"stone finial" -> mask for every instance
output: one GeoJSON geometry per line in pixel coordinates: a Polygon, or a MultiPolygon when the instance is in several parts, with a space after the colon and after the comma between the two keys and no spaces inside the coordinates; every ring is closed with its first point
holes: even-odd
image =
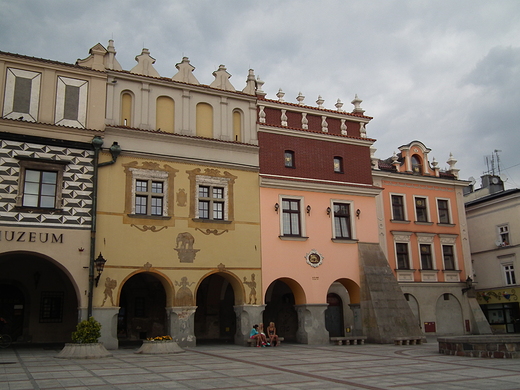
{"type": "Polygon", "coordinates": [[[285,94],[282,90],[281,87],[276,95],[278,97],[278,101],[280,102],[284,102],[285,100],[283,99],[285,94]]]}
{"type": "Polygon", "coordinates": [[[262,90],[262,88],[265,83],[264,81],[260,79],[260,76],[257,76],[256,85],[257,83],[256,95],[262,97],[263,97],[267,94],[262,90]]]}
{"type": "Polygon", "coordinates": [[[297,99],[299,105],[303,105],[303,104],[305,97],[302,93],[301,90],[296,98],[296,101],[297,99]]]}
{"type": "Polygon", "coordinates": [[[328,132],[328,127],[327,118],[326,116],[322,116],[322,123],[321,121],[322,132],[328,132]]]}
{"type": "Polygon", "coordinates": [[[287,110],[281,110],[281,125],[285,127],[289,126],[288,125],[287,120],[288,119],[286,113],[287,110]]]}
{"type": "Polygon", "coordinates": [[[354,105],[354,110],[351,112],[355,113],[359,113],[362,114],[365,112],[360,106],[360,104],[364,101],[360,99],[359,99],[357,94],[356,94],[354,99],[350,103],[354,105]]]}
{"type": "Polygon", "coordinates": [[[231,83],[230,83],[229,79],[232,75],[227,72],[225,65],[220,65],[218,69],[212,73],[215,78],[215,79],[210,85],[210,87],[216,88],[229,91],[235,91],[235,89],[231,83]]]}
{"type": "Polygon", "coordinates": [[[360,123],[360,137],[363,138],[367,138],[366,128],[365,127],[365,123],[360,123]]]}
{"type": "Polygon", "coordinates": [[[155,58],[151,57],[148,48],[143,48],[141,54],[135,57],[135,60],[139,63],[135,67],[130,70],[130,73],[138,74],[148,76],[156,77],[160,77],[159,73],[154,69],[153,65],[155,62],[155,58]]]}
{"type": "Polygon", "coordinates": [[[254,71],[253,69],[249,69],[248,75],[246,81],[246,87],[241,91],[244,93],[252,95],[255,95],[256,89],[256,82],[255,78],[254,71]]]}
{"type": "Polygon", "coordinates": [[[341,119],[341,123],[340,128],[342,136],[343,135],[347,135],[347,132],[346,119],[341,119]]]}
{"type": "Polygon", "coordinates": [[[324,108],[323,105],[324,101],[322,97],[320,96],[322,95],[319,95],[317,100],[316,101],[317,104],[319,109],[323,109],[324,108]]]}
{"type": "Polygon", "coordinates": [[[307,130],[308,128],[308,124],[307,113],[303,112],[302,112],[302,118],[301,122],[302,128],[303,129],[307,130]]]}
{"type": "Polygon", "coordinates": [[[432,166],[433,171],[435,176],[438,177],[440,176],[440,172],[439,174],[440,168],[438,167],[438,163],[435,158],[434,156],[431,164],[432,166]]]}
{"type": "Polygon", "coordinates": [[[338,112],[343,112],[342,106],[343,108],[343,102],[338,98],[336,103],[335,106],[338,112]]]}
{"type": "Polygon", "coordinates": [[[181,62],[175,65],[178,71],[172,78],[172,80],[182,82],[193,84],[200,84],[196,78],[193,74],[195,67],[191,65],[188,57],[183,57],[181,62]]]}
{"type": "Polygon", "coordinates": [[[371,146],[370,149],[370,154],[372,169],[377,170],[379,170],[378,162],[379,160],[376,156],[375,158],[375,153],[377,150],[375,147],[371,146]]]}
{"type": "Polygon", "coordinates": [[[104,61],[106,69],[115,70],[122,70],[121,66],[115,57],[116,56],[116,52],[114,44],[114,40],[110,39],[109,42],[107,49],[107,53],[105,56],[105,61],[104,61]]]}
{"type": "Polygon", "coordinates": [[[455,166],[458,160],[456,160],[453,156],[451,152],[448,160],[447,163],[449,166],[449,172],[452,173],[458,180],[458,174],[460,170],[461,169],[455,168],[455,166]]]}
{"type": "Polygon", "coordinates": [[[392,165],[394,166],[397,171],[399,171],[400,162],[398,161],[398,157],[396,153],[394,152],[391,159],[392,159],[392,165]]]}

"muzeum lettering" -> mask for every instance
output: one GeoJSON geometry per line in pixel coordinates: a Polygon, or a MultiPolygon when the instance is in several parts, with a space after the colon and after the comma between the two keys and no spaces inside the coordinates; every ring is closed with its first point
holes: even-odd
{"type": "Polygon", "coordinates": [[[38,232],[11,231],[4,231],[0,230],[0,241],[18,242],[41,243],[63,243],[63,234],[46,233],[42,232],[38,233],[38,232]]]}

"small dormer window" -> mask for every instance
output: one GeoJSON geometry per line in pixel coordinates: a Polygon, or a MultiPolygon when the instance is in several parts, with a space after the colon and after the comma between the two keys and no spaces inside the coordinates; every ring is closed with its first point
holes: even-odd
{"type": "Polygon", "coordinates": [[[415,174],[422,174],[422,163],[420,157],[416,155],[414,155],[411,157],[412,167],[412,172],[415,174]]]}

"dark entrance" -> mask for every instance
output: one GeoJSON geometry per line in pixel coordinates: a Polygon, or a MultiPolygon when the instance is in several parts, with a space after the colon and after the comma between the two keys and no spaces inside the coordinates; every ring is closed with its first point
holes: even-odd
{"type": "Polygon", "coordinates": [[[328,306],[325,312],[325,322],[326,328],[329,332],[329,337],[340,337],[344,336],[343,308],[343,303],[341,299],[338,295],[330,292],[327,296],[327,300],[328,306]]]}
{"type": "Polygon", "coordinates": [[[236,332],[236,315],[234,311],[235,294],[231,285],[225,278],[218,274],[212,274],[202,281],[197,290],[196,302],[197,308],[195,315],[195,335],[198,342],[234,342],[234,336],[236,332]]]}
{"type": "Polygon", "coordinates": [[[75,330],[78,318],[78,298],[70,278],[48,258],[37,254],[25,253],[8,253],[0,256],[0,316],[7,320],[3,332],[9,334],[14,342],[49,343],[71,342],[71,333],[75,330]]]}
{"type": "Polygon", "coordinates": [[[152,273],[140,273],[131,277],[124,285],[121,292],[120,307],[118,319],[118,340],[132,340],[145,339],[151,337],[162,336],[168,334],[166,323],[166,294],[162,283],[152,273]]]}
{"type": "Polygon", "coordinates": [[[271,321],[275,322],[278,335],[285,338],[285,341],[296,342],[296,335],[298,327],[298,316],[294,306],[295,304],[295,300],[293,292],[287,284],[281,281],[277,280],[270,285],[266,293],[266,307],[264,311],[263,318],[264,326],[267,326],[271,321]]]}

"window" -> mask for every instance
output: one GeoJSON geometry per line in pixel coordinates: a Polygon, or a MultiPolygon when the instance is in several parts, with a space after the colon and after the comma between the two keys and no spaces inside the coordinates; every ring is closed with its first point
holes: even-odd
{"type": "Polygon", "coordinates": [[[56,107],[56,116],[55,120],[56,124],[75,127],[80,127],[84,128],[86,125],[86,118],[88,83],[87,81],[74,79],[63,77],[58,77],[56,107]]]}
{"type": "Polygon", "coordinates": [[[410,269],[409,257],[408,244],[406,243],[395,243],[396,247],[397,267],[399,269],[410,269]]]}
{"type": "Polygon", "coordinates": [[[335,158],[334,156],[333,162],[334,172],[337,173],[343,173],[343,158],[341,157],[336,156],[335,158]]]}
{"type": "Polygon", "coordinates": [[[283,233],[284,236],[301,236],[301,223],[300,204],[300,200],[292,199],[282,199],[283,233]]]}
{"type": "Polygon", "coordinates": [[[350,204],[346,203],[333,203],[334,213],[334,238],[352,239],[351,230],[350,204]]]}
{"type": "Polygon", "coordinates": [[[40,323],[61,323],[62,321],[63,314],[64,292],[42,292],[40,306],[40,323]]]}
{"type": "Polygon", "coordinates": [[[454,270],[456,269],[455,265],[454,248],[452,245],[442,245],[443,256],[444,262],[444,269],[447,270],[454,270]]]}
{"type": "Polygon", "coordinates": [[[514,266],[511,264],[505,264],[507,265],[503,265],[503,267],[505,275],[506,285],[516,285],[516,279],[514,270],[514,266]]]}
{"type": "Polygon", "coordinates": [[[449,207],[449,201],[445,199],[437,199],[438,213],[439,219],[439,223],[446,224],[450,224],[449,207]]]}
{"type": "Polygon", "coordinates": [[[61,209],[63,173],[65,165],[69,163],[68,161],[57,161],[50,163],[35,159],[26,159],[19,156],[20,171],[21,179],[19,187],[19,195],[17,198],[17,206],[36,208],[53,209],[61,209]]]}
{"type": "Polygon", "coordinates": [[[433,261],[432,256],[431,245],[429,244],[420,244],[421,267],[424,270],[433,270],[433,261]]]}
{"type": "Polygon", "coordinates": [[[414,174],[421,174],[422,172],[422,166],[420,157],[416,155],[413,155],[411,158],[412,166],[412,170],[414,174]]]}
{"type": "Polygon", "coordinates": [[[416,221],[421,222],[428,222],[427,201],[427,199],[422,197],[416,197],[415,200],[416,217],[416,221]]]}
{"type": "Polygon", "coordinates": [[[26,121],[35,121],[37,120],[41,78],[41,73],[11,68],[7,69],[4,105],[3,117],[13,119],[22,119],[26,121]]]}
{"type": "Polygon", "coordinates": [[[393,220],[401,221],[405,221],[406,220],[404,204],[404,196],[400,195],[391,195],[392,209],[392,216],[393,220]]]}
{"type": "Polygon", "coordinates": [[[162,216],[164,208],[164,191],[165,183],[162,181],[151,180],[137,179],[135,183],[135,214],[141,215],[162,216]]]}
{"type": "Polygon", "coordinates": [[[502,226],[498,226],[499,239],[501,246],[503,246],[510,245],[509,232],[509,226],[507,225],[500,225],[502,226]]]}
{"type": "Polygon", "coordinates": [[[224,220],[224,206],[225,205],[224,198],[224,187],[213,186],[199,185],[198,192],[198,215],[200,219],[224,220]]]}
{"type": "Polygon", "coordinates": [[[286,150],[284,154],[285,163],[285,167],[291,168],[295,168],[295,156],[293,151],[287,150],[286,150]]]}

